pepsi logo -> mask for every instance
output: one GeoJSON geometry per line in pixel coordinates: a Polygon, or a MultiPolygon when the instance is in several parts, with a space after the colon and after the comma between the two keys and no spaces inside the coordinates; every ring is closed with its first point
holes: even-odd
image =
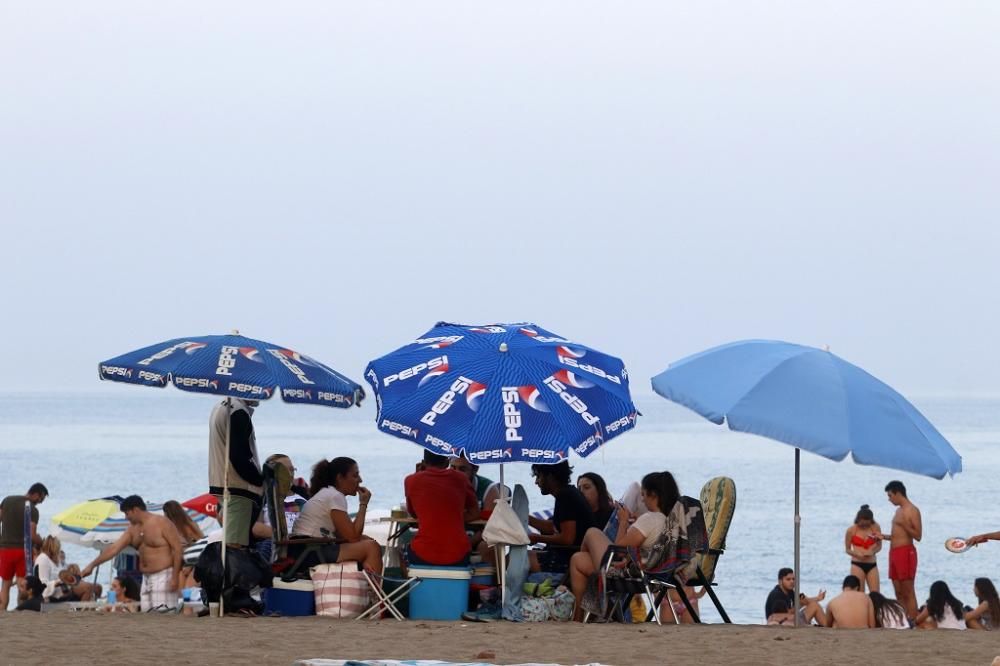
{"type": "Polygon", "coordinates": [[[485,384],[473,382],[469,387],[466,393],[466,401],[469,408],[474,412],[478,411],[487,388],[485,384]]]}
{"type": "Polygon", "coordinates": [[[567,370],[563,369],[555,372],[552,376],[563,384],[577,388],[591,388],[595,386],[593,382],[583,379],[574,373],[567,370]]]}

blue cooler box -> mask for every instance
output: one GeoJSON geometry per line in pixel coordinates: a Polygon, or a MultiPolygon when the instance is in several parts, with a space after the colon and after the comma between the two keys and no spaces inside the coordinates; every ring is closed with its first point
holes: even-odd
{"type": "Polygon", "coordinates": [[[410,619],[443,620],[449,621],[461,619],[462,614],[468,610],[471,570],[467,567],[435,567],[423,565],[409,567],[408,576],[412,578],[420,578],[421,582],[409,593],[409,615],[410,619]]]}
{"type": "Polygon", "coordinates": [[[283,581],[279,578],[274,578],[273,587],[262,590],[262,594],[266,614],[279,614],[283,616],[302,616],[315,615],[315,600],[312,580],[298,580],[290,582],[283,581]]]}

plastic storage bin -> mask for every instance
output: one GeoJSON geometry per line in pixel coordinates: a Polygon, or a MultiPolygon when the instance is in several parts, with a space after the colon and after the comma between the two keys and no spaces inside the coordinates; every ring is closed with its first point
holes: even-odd
{"type": "Polygon", "coordinates": [[[436,567],[421,565],[409,567],[408,576],[420,578],[421,582],[409,593],[409,615],[410,619],[443,620],[449,621],[461,619],[462,614],[468,610],[471,570],[467,567],[436,567]]]}

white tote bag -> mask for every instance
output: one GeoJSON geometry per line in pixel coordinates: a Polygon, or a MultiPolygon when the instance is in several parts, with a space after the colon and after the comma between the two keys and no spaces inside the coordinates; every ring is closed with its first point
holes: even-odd
{"type": "Polygon", "coordinates": [[[521,522],[511,506],[505,500],[497,500],[495,507],[483,530],[483,538],[489,546],[504,545],[528,545],[530,541],[526,532],[523,527],[521,522]]]}
{"type": "Polygon", "coordinates": [[[355,561],[342,564],[322,564],[310,568],[310,575],[313,582],[316,615],[340,618],[355,618],[370,606],[368,582],[355,561]]]}

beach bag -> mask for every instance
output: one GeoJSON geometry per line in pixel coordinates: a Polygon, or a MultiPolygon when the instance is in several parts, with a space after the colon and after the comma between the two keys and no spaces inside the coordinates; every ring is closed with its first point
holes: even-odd
{"type": "Polygon", "coordinates": [[[553,595],[543,598],[549,610],[549,619],[557,621],[568,621],[572,619],[575,603],[575,598],[571,592],[564,586],[559,586],[553,595]]]}
{"type": "Polygon", "coordinates": [[[543,622],[548,620],[550,612],[546,599],[539,597],[523,596],[520,601],[520,608],[523,621],[528,622],[543,622]]]}
{"type": "Polygon", "coordinates": [[[356,561],[343,564],[322,564],[310,568],[310,574],[314,587],[316,615],[339,618],[356,618],[370,606],[368,581],[358,567],[356,561]]]}
{"type": "Polygon", "coordinates": [[[510,504],[502,500],[498,500],[483,530],[482,537],[490,547],[498,545],[529,545],[530,541],[521,520],[510,504]]]}
{"type": "Polygon", "coordinates": [[[226,555],[227,563],[226,582],[224,590],[221,556],[221,543],[215,542],[205,547],[199,557],[194,569],[194,577],[201,585],[203,592],[203,599],[207,602],[216,602],[223,594],[227,611],[245,607],[253,609],[254,605],[249,593],[256,587],[271,587],[273,577],[270,566],[254,551],[247,549],[239,549],[227,548],[226,555]]]}

